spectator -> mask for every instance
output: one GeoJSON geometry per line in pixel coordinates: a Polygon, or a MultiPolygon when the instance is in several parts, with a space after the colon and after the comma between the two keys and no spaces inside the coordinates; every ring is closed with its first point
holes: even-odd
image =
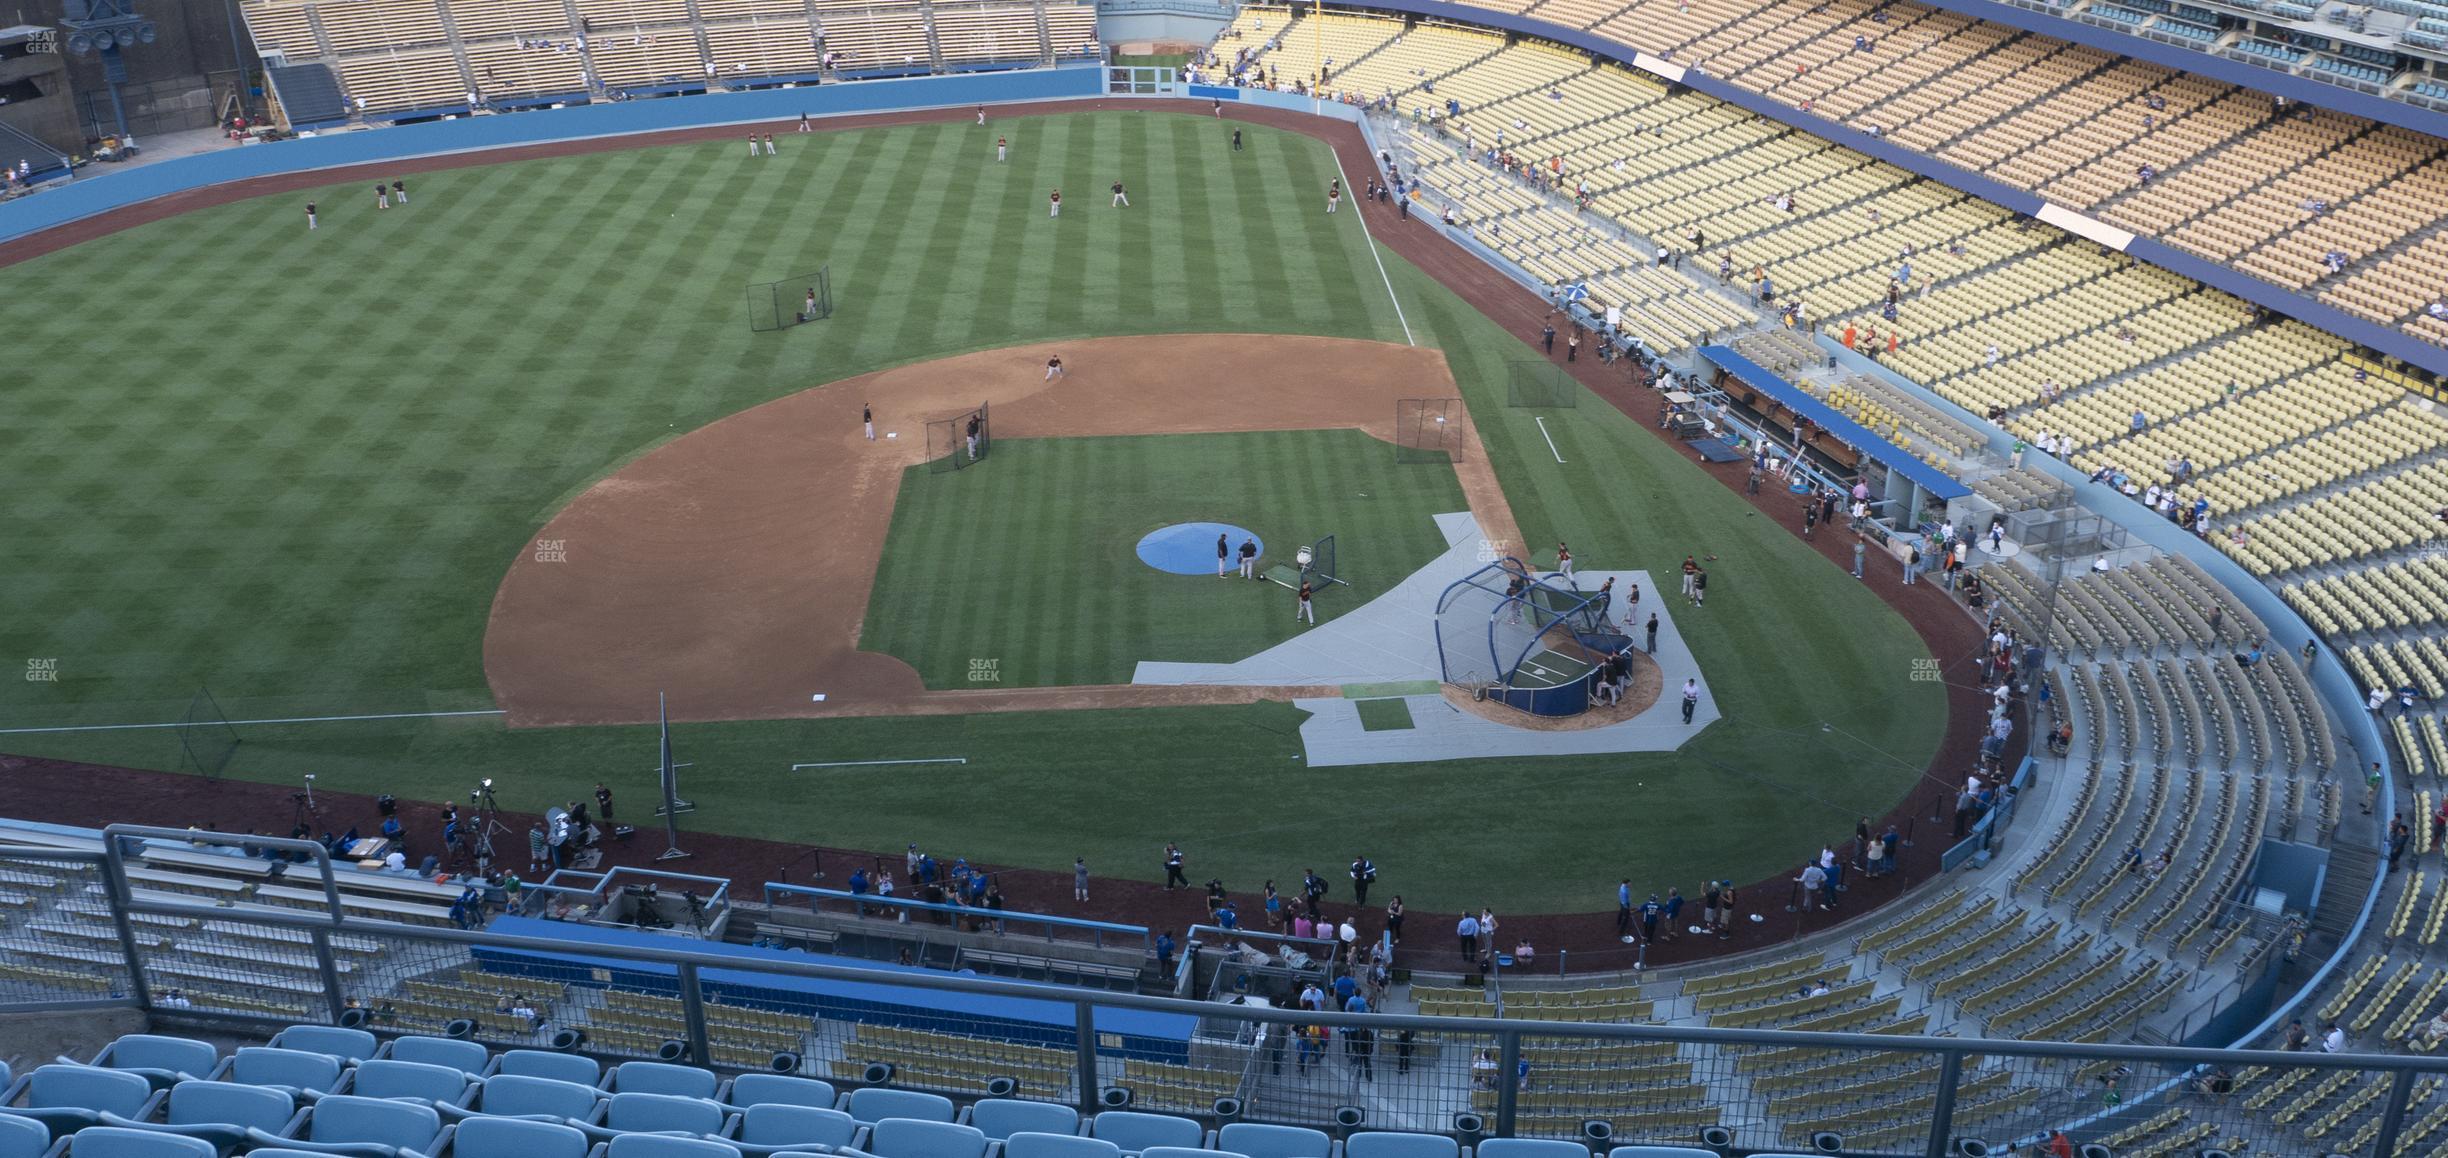
{"type": "Polygon", "coordinates": [[[1467,960],[1476,956],[1481,927],[1479,919],[1466,911],[1457,923],[1457,933],[1460,955],[1467,960]]]}

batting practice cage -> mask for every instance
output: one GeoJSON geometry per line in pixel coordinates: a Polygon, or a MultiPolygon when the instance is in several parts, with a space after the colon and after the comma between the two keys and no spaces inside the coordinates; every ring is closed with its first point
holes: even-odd
{"type": "Polygon", "coordinates": [[[1510,556],[1487,565],[1448,586],[1438,599],[1435,628],[1444,682],[1470,689],[1476,699],[1491,700],[1539,716],[1571,716],[1588,709],[1591,680],[1608,654],[1629,645],[1629,638],[1606,614],[1606,603],[1597,593],[1579,591],[1562,575],[1539,576],[1510,556]]]}
{"type": "Polygon", "coordinates": [[[975,410],[946,419],[926,423],[929,464],[931,473],[946,473],[967,468],[985,460],[990,450],[991,442],[988,405],[982,402],[975,410]]]}
{"type": "Polygon", "coordinates": [[[1395,429],[1395,457],[1397,463],[1458,463],[1464,460],[1463,428],[1466,412],[1461,398],[1398,399],[1395,429]]]}
{"type": "Polygon", "coordinates": [[[809,274],[768,283],[754,283],[747,286],[746,297],[750,324],[753,332],[775,331],[829,317],[833,310],[828,264],[809,274]]]}
{"type": "Polygon", "coordinates": [[[1509,405],[1522,408],[1576,408],[1579,394],[1579,383],[1567,374],[1563,364],[1549,361],[1513,361],[1507,363],[1509,405]]]}
{"type": "Polygon", "coordinates": [[[1349,584],[1339,574],[1335,536],[1330,534],[1293,551],[1288,561],[1275,562],[1264,574],[1263,578],[1296,591],[1304,582],[1309,583],[1315,592],[1322,592],[1331,584],[1349,584]]]}

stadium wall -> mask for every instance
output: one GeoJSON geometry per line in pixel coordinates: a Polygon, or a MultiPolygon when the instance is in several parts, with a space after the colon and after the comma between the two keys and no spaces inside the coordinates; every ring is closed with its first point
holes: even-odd
{"type": "Polygon", "coordinates": [[[0,205],[0,240],[6,240],[111,210],[196,188],[256,177],[424,156],[569,140],[741,123],[789,121],[804,113],[822,116],[1095,96],[1103,91],[1102,67],[1076,67],[900,79],[587,105],[555,110],[465,118],[326,135],[230,149],[120,169],[0,205]]]}
{"type": "MultiPolygon", "coordinates": [[[[1533,18],[1441,0],[1370,0],[1338,4],[1359,11],[1387,11],[1505,31],[1566,45],[1702,93],[1755,114],[1894,165],[2024,215],[2037,216],[2048,203],[2038,196],[1847,126],[1799,111],[1781,102],[1589,32],[1533,18]]],[[[2153,264],[2435,373],[2448,377],[2448,349],[2428,345],[2407,332],[2370,321],[2151,239],[2139,238],[2119,248],[2132,258],[2153,264]]],[[[2335,87],[2299,82],[2329,94],[2356,95],[2335,87]]],[[[2204,65],[2216,59],[2201,53],[2204,65]]]]}

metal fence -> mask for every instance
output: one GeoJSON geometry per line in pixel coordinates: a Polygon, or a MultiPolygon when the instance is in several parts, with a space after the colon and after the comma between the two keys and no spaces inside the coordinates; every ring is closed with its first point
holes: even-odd
{"type": "MultiPolygon", "coordinates": [[[[2448,1130],[2448,1057],[2257,1052],[1927,1037],[1929,1010],[1911,1011],[1882,1034],[1549,1021],[1588,1007],[1509,993],[1509,1018],[1306,1012],[1292,991],[1314,972],[1233,966],[1208,1002],[996,980],[938,970],[854,966],[804,952],[750,953],[677,938],[587,942],[402,923],[354,912],[319,845],[123,826],[109,829],[103,853],[9,847],[0,856],[9,892],[38,899],[43,915],[0,928],[0,1006],[133,1005],[164,1021],[249,1033],[301,1021],[359,1020],[381,1033],[460,1033],[492,1045],[570,1048],[611,1060],[668,1056],[742,1070],[781,1066],[853,1085],[877,1082],[971,1098],[1006,1078],[1019,1096],[1077,1104],[1336,1128],[1689,1144],[1708,1139],[1729,1150],[1811,1149],[1941,1158],[1975,1139],[1994,1148],[2067,1130],[2075,1141],[2155,1154],[2250,1147],[2256,1154],[2385,1156],[2434,1148],[2448,1130]],[[295,856],[286,889],[322,901],[288,909],[168,891],[182,882],[130,860],[140,839],[150,867],[165,842],[218,843],[295,856]]],[[[1182,951],[1193,962],[1249,952],[1198,930],[1182,951]]],[[[1605,1016],[1647,1017],[1629,992],[1605,1016]]]]}

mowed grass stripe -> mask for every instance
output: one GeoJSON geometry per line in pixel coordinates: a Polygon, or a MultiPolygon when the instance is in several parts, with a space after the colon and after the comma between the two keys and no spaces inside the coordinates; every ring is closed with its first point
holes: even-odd
{"type": "Polygon", "coordinates": [[[1137,559],[1136,546],[1146,533],[1177,523],[1212,521],[1245,527],[1264,541],[1267,565],[1289,561],[1295,549],[1331,532],[1350,552],[1352,586],[1329,592],[1322,614],[1340,614],[1373,597],[1443,550],[1431,516],[1465,506],[1450,468],[1395,466],[1389,448],[1356,430],[1005,440],[986,464],[951,475],[907,472],[861,647],[900,655],[936,687],[965,683],[970,658],[999,658],[1005,684],[1127,682],[1141,659],[1229,662],[1293,635],[1290,595],[1275,587],[1215,580],[1206,543],[1197,545],[1197,575],[1162,574],[1137,559]]]}

